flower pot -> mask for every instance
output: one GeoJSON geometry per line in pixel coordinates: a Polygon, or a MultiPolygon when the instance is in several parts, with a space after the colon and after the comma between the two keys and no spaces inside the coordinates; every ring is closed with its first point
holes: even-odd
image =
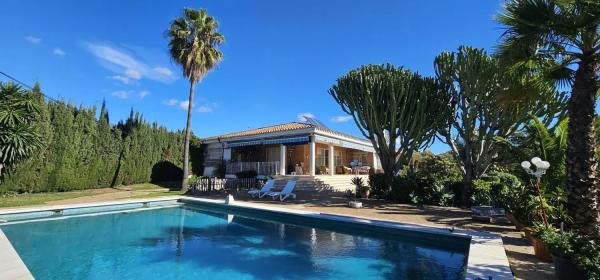
{"type": "Polygon", "coordinates": [[[354,208],[362,208],[362,202],[356,201],[351,201],[348,203],[349,207],[354,208]]]}
{"type": "Polygon", "coordinates": [[[571,280],[580,279],[587,279],[589,278],[587,274],[584,270],[579,267],[569,259],[563,258],[564,257],[553,256],[556,277],[560,280],[567,279],[571,280]]]}
{"type": "Polygon", "coordinates": [[[552,256],[548,248],[545,243],[541,240],[533,236],[530,236],[530,240],[531,240],[534,247],[535,256],[539,259],[546,262],[552,262],[553,260],[552,256]]]}

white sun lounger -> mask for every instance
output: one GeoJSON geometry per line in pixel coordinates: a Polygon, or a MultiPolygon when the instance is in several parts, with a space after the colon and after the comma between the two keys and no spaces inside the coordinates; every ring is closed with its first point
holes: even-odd
{"type": "Polygon", "coordinates": [[[256,189],[248,191],[248,194],[252,196],[253,197],[258,197],[260,198],[264,196],[266,192],[267,193],[270,192],[274,185],[274,180],[268,180],[262,187],[261,189],[256,189]]]}
{"type": "Polygon", "coordinates": [[[276,191],[272,191],[265,193],[265,196],[269,196],[273,199],[274,199],[279,196],[280,201],[283,201],[289,197],[293,197],[295,200],[296,196],[297,195],[293,193],[296,183],[296,181],[288,181],[283,190],[278,192],[276,191]]]}

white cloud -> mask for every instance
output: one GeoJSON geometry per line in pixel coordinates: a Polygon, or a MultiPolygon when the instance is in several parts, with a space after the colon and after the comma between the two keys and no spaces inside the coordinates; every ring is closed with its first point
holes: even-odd
{"type": "Polygon", "coordinates": [[[336,116],[332,118],[331,121],[336,123],[340,123],[350,121],[352,118],[352,116],[336,116]]]}
{"type": "Polygon", "coordinates": [[[303,122],[307,120],[307,118],[315,118],[315,115],[311,113],[301,113],[297,115],[297,118],[298,120],[303,122]]]}
{"type": "Polygon", "coordinates": [[[173,76],[173,72],[169,69],[165,67],[158,66],[152,69],[156,72],[170,77],[173,76]]]}
{"type": "Polygon", "coordinates": [[[121,99],[128,99],[130,94],[130,93],[126,91],[120,90],[121,91],[116,91],[112,93],[112,96],[114,96],[121,99]]]}
{"type": "Polygon", "coordinates": [[[209,106],[205,105],[203,105],[199,107],[197,111],[201,113],[208,113],[213,111],[213,108],[209,106]]]}
{"type": "Polygon", "coordinates": [[[56,47],[58,48],[54,48],[53,53],[54,54],[58,56],[62,56],[61,57],[66,55],[66,52],[60,48],[56,47]]]}
{"type": "Polygon", "coordinates": [[[27,36],[23,38],[25,39],[25,40],[32,44],[36,44],[36,45],[40,43],[41,43],[42,39],[38,37],[31,36],[27,36]]]}
{"type": "MultiPolygon", "coordinates": [[[[189,101],[187,100],[183,101],[180,101],[179,104],[179,108],[184,109],[182,110],[187,110],[189,105],[189,101]]],[[[192,106],[193,108],[193,103],[192,106]]]]}
{"type": "Polygon", "coordinates": [[[129,84],[130,82],[130,78],[124,76],[118,75],[114,75],[109,77],[110,79],[119,81],[123,83],[124,84],[129,84]]]}
{"type": "MultiPolygon", "coordinates": [[[[187,100],[180,100],[173,98],[169,99],[163,100],[163,104],[168,105],[166,106],[176,107],[183,110],[187,111],[188,109],[189,101],[187,100]]],[[[213,103],[206,102],[206,103],[201,104],[203,105],[197,107],[196,104],[192,104],[192,108],[194,108],[196,112],[203,113],[207,113],[212,112],[217,108],[217,104],[213,102],[213,103]]]]}
{"type": "Polygon", "coordinates": [[[137,80],[141,79],[142,75],[140,72],[140,71],[133,69],[126,69],[125,74],[128,77],[137,80]]]}
{"type": "Polygon", "coordinates": [[[108,44],[98,43],[91,43],[87,42],[85,46],[88,51],[94,55],[102,66],[115,73],[117,76],[126,77],[137,80],[144,78],[165,83],[170,83],[176,79],[171,71],[167,68],[158,66],[153,68],[144,62],[143,58],[135,57],[124,50],[112,46],[108,44]]]}
{"type": "Polygon", "coordinates": [[[139,98],[142,99],[148,95],[150,94],[150,92],[146,90],[143,90],[139,92],[138,95],[139,98]]]}
{"type": "Polygon", "coordinates": [[[174,106],[178,104],[180,102],[176,99],[172,98],[173,99],[164,100],[163,103],[164,104],[168,106],[174,106]]]}

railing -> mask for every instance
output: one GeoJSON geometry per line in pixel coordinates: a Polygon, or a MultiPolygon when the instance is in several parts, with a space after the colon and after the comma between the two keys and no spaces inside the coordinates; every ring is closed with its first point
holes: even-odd
{"type": "Polygon", "coordinates": [[[190,188],[193,193],[220,191],[234,191],[245,190],[255,188],[259,186],[263,182],[254,178],[226,178],[222,179],[216,178],[201,178],[190,188]]]}
{"type": "Polygon", "coordinates": [[[227,162],[226,168],[227,174],[234,174],[238,172],[245,171],[253,170],[257,172],[257,174],[262,175],[279,175],[280,163],[279,161],[275,161],[271,162],[227,162]]]}

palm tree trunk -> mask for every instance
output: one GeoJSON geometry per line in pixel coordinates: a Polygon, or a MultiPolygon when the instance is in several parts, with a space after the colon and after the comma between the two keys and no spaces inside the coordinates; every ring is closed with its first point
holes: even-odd
{"type": "Polygon", "coordinates": [[[191,135],[191,130],[192,110],[194,94],[195,84],[193,81],[190,81],[190,88],[189,92],[187,120],[186,125],[184,145],[184,154],[183,171],[183,175],[181,189],[182,192],[187,192],[188,188],[189,161],[189,146],[191,135]]]}
{"type": "Polygon", "coordinates": [[[598,202],[598,190],[596,186],[596,171],[597,165],[595,151],[596,145],[594,127],[596,96],[598,88],[596,82],[597,63],[590,59],[583,59],[579,64],[576,74],[569,105],[568,145],[566,166],[567,170],[567,184],[568,196],[567,207],[573,220],[572,227],[579,230],[583,234],[587,235],[600,236],[600,222],[598,202]]]}

